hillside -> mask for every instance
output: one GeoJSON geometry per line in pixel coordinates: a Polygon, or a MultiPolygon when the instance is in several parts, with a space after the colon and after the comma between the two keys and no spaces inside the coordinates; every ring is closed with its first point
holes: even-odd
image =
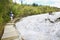
{"type": "Polygon", "coordinates": [[[24,4],[26,5],[13,4],[12,9],[12,10],[15,15],[15,17],[23,17],[31,15],[41,14],[44,13],[55,12],[60,11],[60,8],[55,7],[45,6],[40,5],[40,6],[28,5],[24,4]]]}

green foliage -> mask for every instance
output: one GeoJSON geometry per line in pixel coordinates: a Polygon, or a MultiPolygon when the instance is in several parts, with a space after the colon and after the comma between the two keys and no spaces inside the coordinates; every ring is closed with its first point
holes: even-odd
{"type": "MultiPolygon", "coordinates": [[[[12,10],[15,15],[15,17],[23,17],[31,15],[42,14],[43,13],[54,12],[58,11],[59,8],[47,6],[37,6],[25,5],[14,4],[12,8],[12,10]]],[[[34,3],[34,5],[35,5],[35,4],[34,3]]],[[[59,9],[59,11],[60,11],[60,10],[59,9]]]]}
{"type": "Polygon", "coordinates": [[[34,3],[33,2],[32,6],[38,6],[38,4],[34,3]]]}
{"type": "Polygon", "coordinates": [[[4,22],[8,20],[8,16],[9,8],[9,1],[7,0],[0,0],[0,10],[1,8],[0,13],[0,19],[1,17],[0,22],[3,21],[4,22]]]}
{"type": "Polygon", "coordinates": [[[9,13],[10,9],[9,11],[10,5],[8,4],[10,4],[9,0],[0,0],[0,38],[1,40],[2,33],[4,29],[3,25],[4,26],[10,19],[9,17],[9,13]]]}

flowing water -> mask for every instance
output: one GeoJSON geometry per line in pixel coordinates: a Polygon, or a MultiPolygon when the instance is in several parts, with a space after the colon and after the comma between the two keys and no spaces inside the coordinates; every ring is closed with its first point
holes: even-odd
{"type": "Polygon", "coordinates": [[[56,12],[51,15],[47,14],[49,13],[43,14],[35,15],[22,18],[19,22],[16,23],[16,27],[19,33],[20,33],[24,40],[60,40],[60,12],[56,12]]]}

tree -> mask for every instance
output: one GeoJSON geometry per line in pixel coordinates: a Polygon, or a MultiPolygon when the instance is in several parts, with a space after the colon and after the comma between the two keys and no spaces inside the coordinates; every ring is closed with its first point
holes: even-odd
{"type": "Polygon", "coordinates": [[[23,0],[18,0],[21,2],[21,6],[23,4],[23,0]]]}
{"type": "Polygon", "coordinates": [[[33,2],[32,6],[38,6],[38,4],[34,3],[33,2]]]}

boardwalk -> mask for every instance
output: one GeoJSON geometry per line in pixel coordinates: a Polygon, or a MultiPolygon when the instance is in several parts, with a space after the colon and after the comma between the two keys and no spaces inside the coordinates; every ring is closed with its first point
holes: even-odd
{"type": "Polygon", "coordinates": [[[2,37],[2,40],[22,40],[20,39],[19,38],[19,34],[16,29],[14,24],[16,24],[14,22],[18,19],[14,19],[11,24],[11,22],[10,22],[5,25],[4,33],[2,37]]]}

